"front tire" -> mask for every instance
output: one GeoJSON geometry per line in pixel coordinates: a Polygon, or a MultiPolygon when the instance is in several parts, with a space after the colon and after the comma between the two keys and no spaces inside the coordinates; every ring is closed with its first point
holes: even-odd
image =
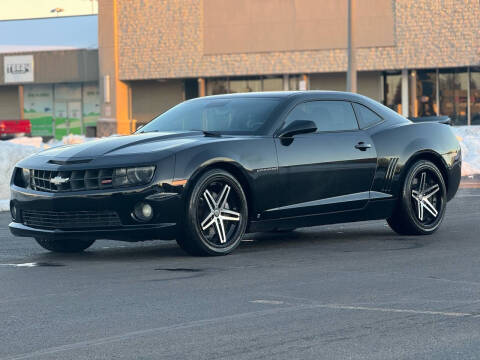
{"type": "Polygon", "coordinates": [[[91,246],[95,241],[95,240],[70,239],[66,240],[52,240],[40,238],[35,238],[36,242],[43,248],[50,251],[54,252],[63,253],[76,253],[81,252],[85,250],[91,246]]]}
{"type": "Polygon", "coordinates": [[[177,237],[177,242],[181,248],[189,254],[202,256],[213,255],[226,255],[233,251],[240,243],[247,225],[248,213],[247,201],[243,190],[239,182],[229,173],[220,169],[214,169],[207,172],[200,177],[187,197],[186,211],[183,223],[177,237]]]}
{"type": "Polygon", "coordinates": [[[413,164],[408,171],[406,175],[399,203],[391,217],[387,219],[389,226],[397,233],[403,235],[426,235],[434,233],[439,227],[444,217],[447,203],[446,188],[444,179],[440,171],[432,162],[425,160],[420,160],[413,164]]]}

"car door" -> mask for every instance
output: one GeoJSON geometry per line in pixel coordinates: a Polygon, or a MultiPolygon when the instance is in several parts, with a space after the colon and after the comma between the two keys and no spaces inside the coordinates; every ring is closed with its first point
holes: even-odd
{"type": "Polygon", "coordinates": [[[289,139],[275,138],[279,168],[278,177],[279,181],[278,206],[268,212],[268,217],[287,217],[359,209],[365,206],[369,198],[369,193],[375,172],[377,159],[374,145],[368,133],[359,129],[352,105],[349,101],[331,101],[317,100],[304,102],[296,105],[286,118],[283,127],[296,120],[310,120],[316,123],[318,130],[314,133],[296,135],[289,139]]]}

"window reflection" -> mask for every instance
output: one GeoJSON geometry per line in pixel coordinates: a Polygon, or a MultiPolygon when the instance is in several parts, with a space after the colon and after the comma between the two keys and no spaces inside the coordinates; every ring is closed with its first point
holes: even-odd
{"type": "Polygon", "coordinates": [[[471,86],[470,93],[470,97],[471,107],[470,105],[471,113],[471,125],[480,125],[480,68],[471,68],[471,80],[470,82],[471,86]]]}
{"type": "Polygon", "coordinates": [[[414,105],[416,108],[414,114],[417,117],[437,116],[436,91],[436,70],[418,70],[416,78],[416,101],[414,105]]]}
{"type": "Polygon", "coordinates": [[[468,87],[468,73],[466,69],[463,71],[447,69],[449,70],[440,70],[439,77],[439,91],[440,113],[442,115],[447,115],[451,118],[454,125],[467,125],[467,105],[468,97],[467,99],[468,87]]]}
{"type": "Polygon", "coordinates": [[[209,79],[207,82],[207,95],[213,95],[224,94],[228,93],[228,84],[226,79],[209,79]]]}
{"type": "Polygon", "coordinates": [[[283,89],[283,78],[281,77],[269,77],[263,79],[263,91],[282,91],[283,89]]]}
{"type": "MultiPolygon", "coordinates": [[[[284,88],[284,81],[283,76],[259,76],[257,77],[251,77],[219,78],[211,78],[206,80],[206,91],[207,95],[212,95],[234,93],[259,92],[264,91],[282,91],[284,88]]],[[[298,90],[298,76],[290,76],[290,90],[298,90]]]]}
{"type": "Polygon", "coordinates": [[[262,91],[262,88],[261,79],[257,78],[249,78],[245,79],[230,79],[229,84],[229,92],[232,93],[241,93],[254,92],[258,92],[262,91]]]}
{"type": "Polygon", "coordinates": [[[386,73],[384,76],[384,104],[393,110],[399,113],[402,113],[401,104],[401,73],[386,73]]]}

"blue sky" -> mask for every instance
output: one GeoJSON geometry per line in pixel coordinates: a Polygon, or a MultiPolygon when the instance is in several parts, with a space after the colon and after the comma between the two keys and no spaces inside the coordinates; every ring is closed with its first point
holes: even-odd
{"type": "Polygon", "coordinates": [[[56,16],[56,14],[49,12],[55,8],[62,8],[64,11],[58,14],[61,16],[67,16],[88,14],[92,14],[92,5],[93,7],[93,13],[97,14],[98,4],[97,0],[16,0],[0,0],[0,20],[32,18],[56,16]]]}

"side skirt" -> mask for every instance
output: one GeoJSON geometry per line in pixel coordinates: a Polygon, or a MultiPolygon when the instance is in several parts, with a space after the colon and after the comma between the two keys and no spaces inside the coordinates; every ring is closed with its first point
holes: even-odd
{"type": "Polygon", "coordinates": [[[294,228],[307,227],[331,224],[361,221],[385,219],[391,215],[394,209],[397,199],[391,198],[387,199],[370,200],[365,208],[358,210],[340,211],[321,214],[283,218],[269,220],[251,221],[246,232],[256,232],[269,231],[278,228],[294,228]]]}

